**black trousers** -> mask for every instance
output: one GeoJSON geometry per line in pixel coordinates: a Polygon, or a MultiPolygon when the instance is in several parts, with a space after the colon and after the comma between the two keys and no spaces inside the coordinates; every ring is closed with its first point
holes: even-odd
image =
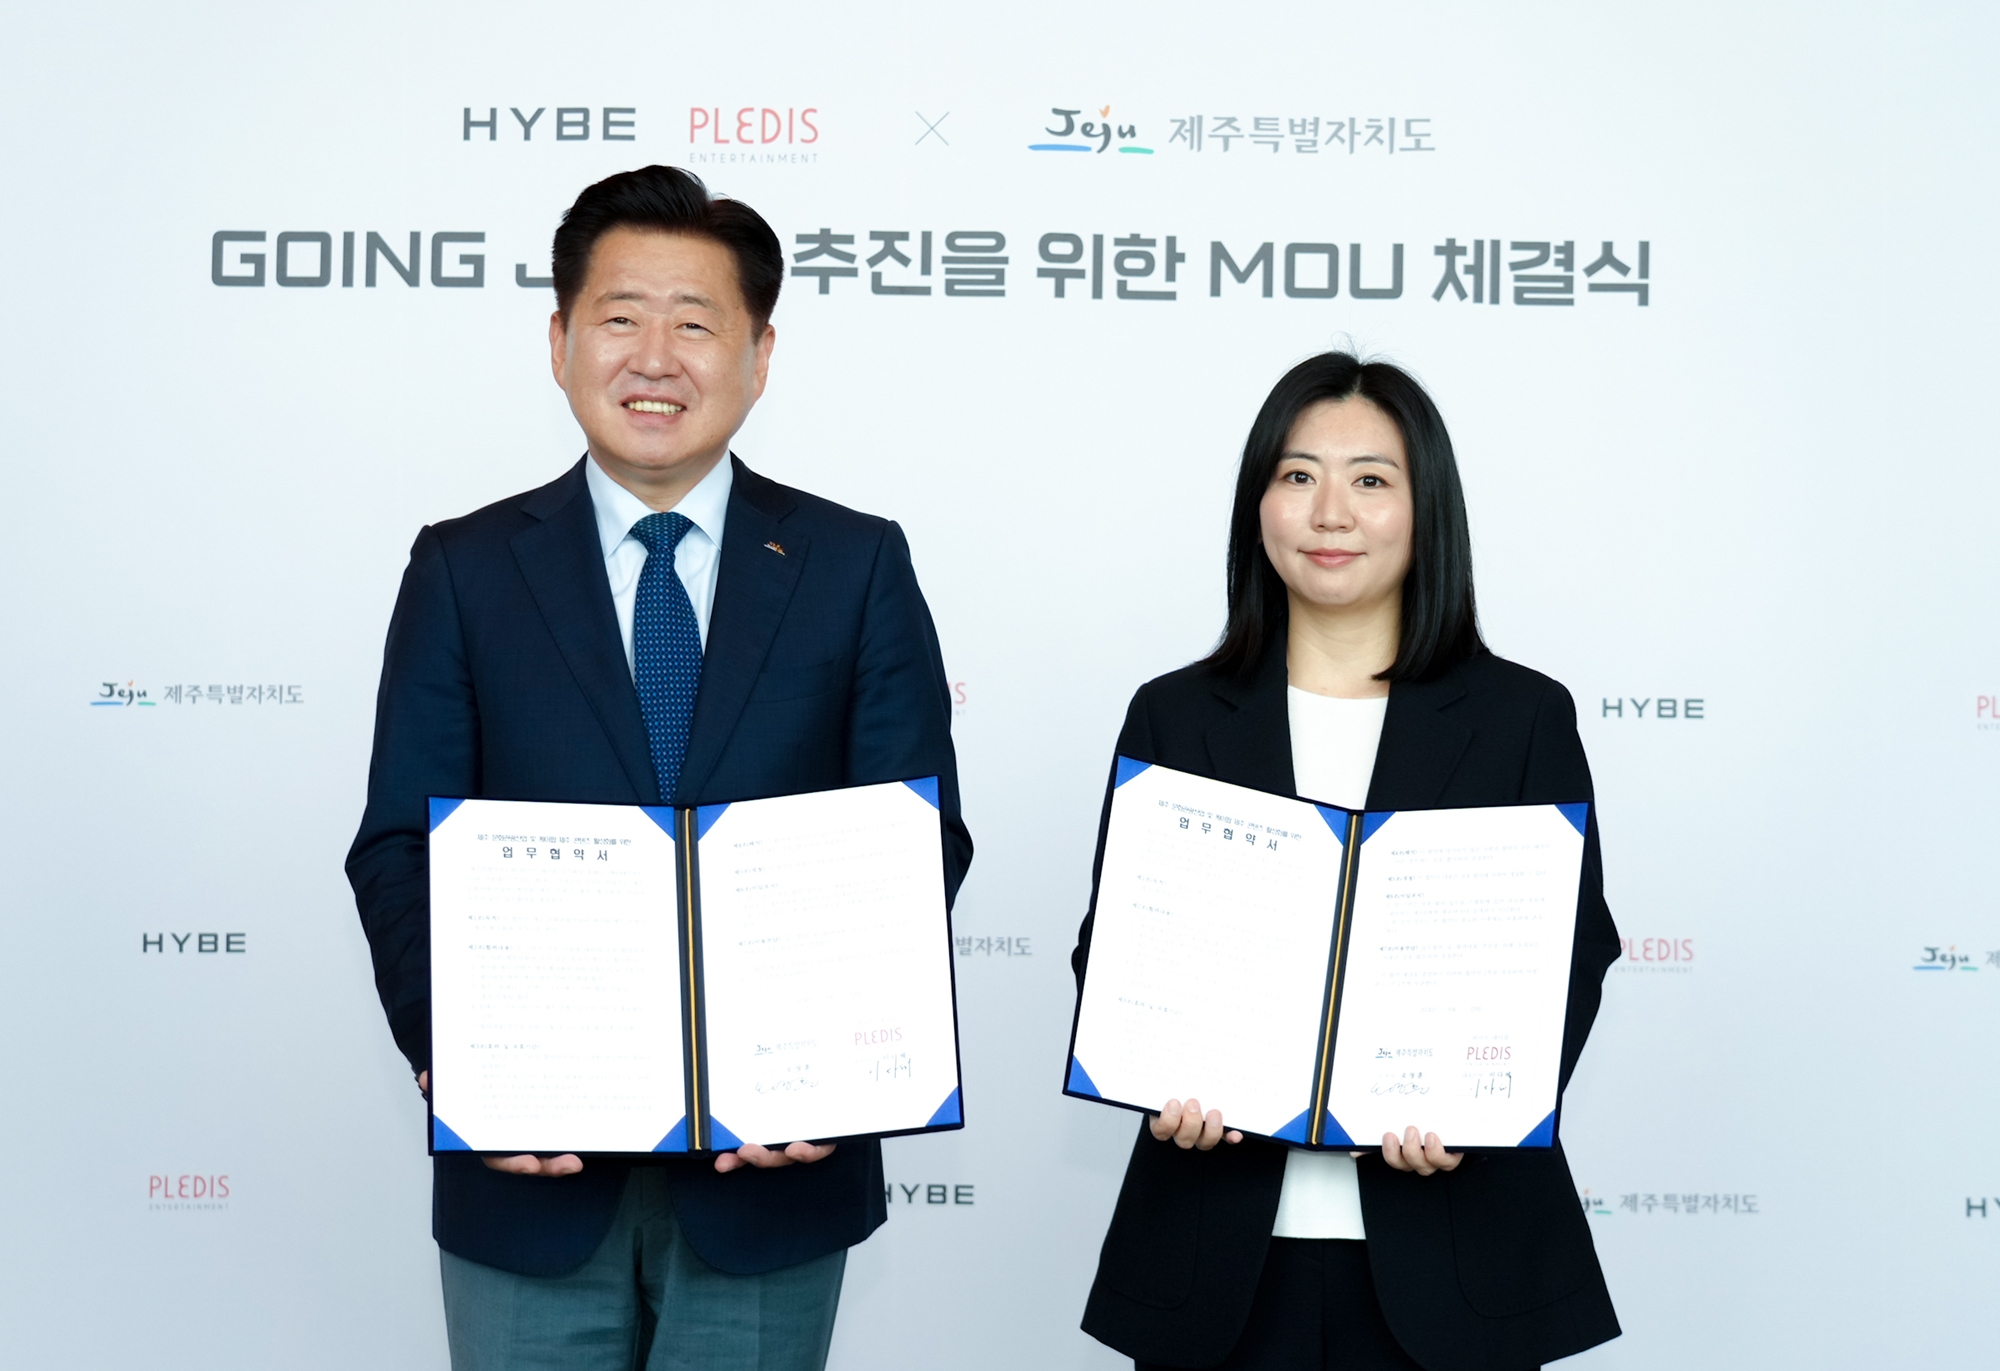
{"type": "MultiPolygon", "coordinates": [[[[1272,1238],[1245,1329],[1229,1355],[1213,1371],[1423,1371],[1396,1342],[1380,1311],[1364,1241],[1272,1238]]],[[[1148,1364],[1135,1363],[1136,1371],[1166,1371],[1148,1364]]]]}

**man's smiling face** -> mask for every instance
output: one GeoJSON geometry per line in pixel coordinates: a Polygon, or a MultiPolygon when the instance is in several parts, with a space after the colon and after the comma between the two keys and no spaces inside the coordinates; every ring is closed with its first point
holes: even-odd
{"type": "Polygon", "coordinates": [[[588,440],[590,452],[609,475],[657,508],[669,508],[726,454],[729,442],[763,392],[776,333],[750,315],[740,288],[734,254],[725,246],[705,238],[619,226],[599,237],[566,322],[558,312],[549,322],[553,372],[588,440]]]}

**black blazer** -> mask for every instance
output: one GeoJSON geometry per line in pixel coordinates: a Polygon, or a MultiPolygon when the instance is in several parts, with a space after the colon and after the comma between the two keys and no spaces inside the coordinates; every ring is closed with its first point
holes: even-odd
{"type": "MultiPolygon", "coordinates": [[[[582,461],[554,482],[419,532],[387,635],[365,814],[346,863],[391,1032],[415,1071],[430,1063],[427,795],[642,804],[662,804],[640,707],[620,635],[582,461]]],[[[956,894],[972,853],[960,812],[948,688],[934,631],[899,527],[759,477],[732,456],[735,467],[702,673],[675,805],[728,801],[937,774],[949,897],[956,894]]],[[[859,1242],[886,1219],[879,1143],[849,1142],[819,1164],[717,1174],[708,1158],[666,1159],[677,1218],[694,1251],[723,1271],[748,1274],[794,1264],[859,1242]]],[[[434,1236],[446,1251],[524,1275],[559,1275],[583,1264],[608,1229],[632,1163],[594,1158],[573,1178],[522,1177],[491,1171],[474,1155],[452,1152],[434,1158],[434,1236]]]]}
{"type": "MultiPolygon", "coordinates": [[[[1376,1150],[1358,1164],[1369,1261],[1385,1318],[1403,1348],[1429,1371],[1514,1371],[1576,1353],[1620,1332],[1561,1146],[1550,1151],[1474,1152],[1455,1171],[1424,1177],[1390,1169],[1376,1150]]],[[[1082,1320],[1085,1331],[1137,1360],[1179,1367],[1213,1366],[1226,1358],[1246,1323],[1276,1216],[1286,1157],[1284,1145],[1256,1138],[1202,1152],[1156,1141],[1142,1122],[1082,1320]]],[[[1569,694],[1550,679],[1484,652],[1430,681],[1392,686],[1368,797],[1371,810],[1587,800],[1593,792],[1569,694]]],[[[1247,682],[1192,666],[1151,681],[1136,693],[1117,744],[1123,755],[1272,792],[1294,795],[1283,637],[1247,682]]],[[[1561,1070],[1566,1087],[1598,1008],[1602,978],[1621,947],[1603,895],[1594,807],[1586,844],[1561,1070]]],[[[1072,961],[1081,987],[1093,920],[1086,916],[1072,961]]]]}

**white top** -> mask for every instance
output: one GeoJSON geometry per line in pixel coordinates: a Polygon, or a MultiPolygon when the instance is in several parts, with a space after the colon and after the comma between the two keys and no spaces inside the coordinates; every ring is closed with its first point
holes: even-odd
{"type": "MultiPolygon", "coordinates": [[[[1300,797],[1352,809],[1364,809],[1388,701],[1386,697],[1359,699],[1334,698],[1288,687],[1289,723],[1296,791],[1300,797]]],[[[1358,1240],[1365,1238],[1355,1161],[1345,1152],[1313,1152],[1292,1148],[1288,1153],[1273,1237],[1358,1240]]]]}
{"type": "MultiPolygon", "coordinates": [[[[649,554],[644,544],[629,535],[632,526],[655,511],[604,472],[592,455],[584,466],[628,668],[636,674],[633,625],[637,583],[649,554]]],[[[694,525],[675,548],[674,567],[690,598],[702,646],[706,648],[728,502],[733,479],[733,461],[728,454],[674,507],[694,525]]]]}

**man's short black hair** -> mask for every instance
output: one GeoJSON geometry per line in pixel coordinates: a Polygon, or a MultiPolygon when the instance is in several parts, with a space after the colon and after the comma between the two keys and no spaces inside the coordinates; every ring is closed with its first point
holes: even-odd
{"type": "Polygon", "coordinates": [[[712,196],[699,178],[673,166],[653,165],[613,175],[586,188],[565,214],[552,240],[552,272],[559,311],[565,322],[585,280],[594,246],[605,233],[622,227],[679,234],[708,239],[730,250],[736,261],[739,287],[759,332],[767,325],[780,293],[784,266],[780,241],[762,216],[740,201],[712,196]]]}

